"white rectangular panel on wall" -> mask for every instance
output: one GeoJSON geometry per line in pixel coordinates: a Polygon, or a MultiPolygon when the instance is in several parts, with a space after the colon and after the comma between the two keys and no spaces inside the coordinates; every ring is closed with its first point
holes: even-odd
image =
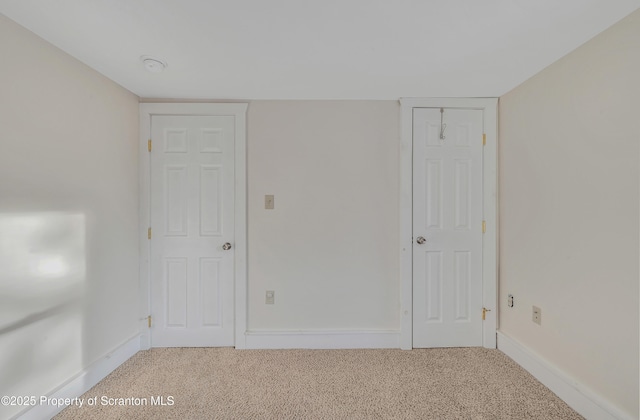
{"type": "Polygon", "coordinates": [[[202,325],[209,326],[220,326],[220,308],[221,310],[220,299],[221,294],[220,287],[220,258],[200,258],[200,276],[201,294],[202,316],[202,325]]]}
{"type": "Polygon", "coordinates": [[[471,273],[470,260],[470,252],[466,251],[454,251],[454,268],[455,290],[454,296],[455,302],[455,315],[454,319],[456,322],[469,321],[470,307],[469,309],[470,298],[469,294],[470,290],[471,273]]]}
{"type": "Polygon", "coordinates": [[[187,327],[187,258],[165,258],[166,293],[167,326],[172,327],[187,327]]]}
{"type": "Polygon", "coordinates": [[[184,165],[167,165],[165,168],[165,186],[166,184],[165,195],[166,199],[165,206],[165,220],[166,226],[165,231],[165,235],[170,236],[187,236],[187,228],[188,200],[187,192],[188,178],[188,168],[184,165]]]}
{"type": "Polygon", "coordinates": [[[214,165],[201,165],[200,170],[200,234],[203,236],[218,236],[222,235],[221,212],[223,201],[222,193],[221,189],[222,185],[222,167],[214,165]]]}
{"type": "Polygon", "coordinates": [[[426,131],[425,130],[426,136],[421,138],[426,146],[431,147],[441,147],[441,143],[439,138],[440,132],[440,125],[432,122],[425,123],[426,131]]]}
{"type": "Polygon", "coordinates": [[[471,161],[467,159],[456,159],[454,162],[454,189],[455,229],[463,229],[467,230],[471,228],[470,223],[470,188],[471,182],[470,177],[471,171],[470,167],[471,161]]]}
{"type": "Polygon", "coordinates": [[[188,129],[167,129],[164,133],[164,153],[188,153],[188,138],[187,140],[188,133],[188,129]]]}
{"type": "Polygon", "coordinates": [[[471,128],[469,124],[460,124],[455,126],[455,143],[456,147],[470,147],[472,139],[471,140],[470,132],[471,128]]]}
{"type": "Polygon", "coordinates": [[[202,129],[201,134],[200,151],[203,153],[223,153],[222,144],[224,137],[224,131],[219,129],[202,129]]]}
{"type": "Polygon", "coordinates": [[[425,298],[426,306],[426,322],[442,322],[442,295],[443,267],[442,252],[437,251],[435,252],[427,252],[425,260],[426,286],[426,294],[425,298]]]}
{"type": "Polygon", "coordinates": [[[428,159],[425,166],[426,170],[425,181],[425,192],[426,226],[430,228],[442,228],[442,162],[438,159],[428,159]]]}

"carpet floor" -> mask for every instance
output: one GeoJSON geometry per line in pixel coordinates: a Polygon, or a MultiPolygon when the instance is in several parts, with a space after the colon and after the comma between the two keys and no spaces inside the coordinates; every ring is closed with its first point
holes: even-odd
{"type": "Polygon", "coordinates": [[[236,350],[229,348],[168,348],[140,351],[83,396],[84,406],[72,405],[56,416],[56,420],[83,419],[381,419],[583,419],[579,415],[527,372],[500,351],[477,348],[419,349],[411,351],[389,350],[236,350]],[[90,398],[96,398],[94,404],[89,407],[90,398]]]}

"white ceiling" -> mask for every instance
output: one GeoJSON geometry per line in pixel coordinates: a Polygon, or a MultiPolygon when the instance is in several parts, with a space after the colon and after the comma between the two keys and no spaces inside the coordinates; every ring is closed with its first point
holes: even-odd
{"type": "Polygon", "coordinates": [[[0,0],[0,13],[4,14],[141,97],[153,98],[266,99],[396,99],[400,97],[500,96],[640,7],[640,0],[184,0],[0,0]],[[144,69],[139,56],[147,54],[157,56],[169,64],[164,73],[152,74],[144,69]]]}

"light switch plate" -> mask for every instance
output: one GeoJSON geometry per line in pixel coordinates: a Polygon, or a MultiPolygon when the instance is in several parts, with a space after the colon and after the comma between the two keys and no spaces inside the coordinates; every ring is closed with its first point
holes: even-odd
{"type": "Polygon", "coordinates": [[[265,209],[274,209],[274,195],[265,195],[265,209]]]}
{"type": "Polygon", "coordinates": [[[268,291],[270,290],[266,291],[266,296],[265,303],[268,304],[274,304],[275,298],[275,291],[268,291]]]}

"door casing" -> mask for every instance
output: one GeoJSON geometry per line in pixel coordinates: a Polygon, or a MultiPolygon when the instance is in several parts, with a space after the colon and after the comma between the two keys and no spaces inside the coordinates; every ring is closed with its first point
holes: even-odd
{"type": "Polygon", "coordinates": [[[149,349],[151,344],[148,320],[151,305],[150,300],[150,242],[147,238],[147,231],[150,225],[150,181],[150,157],[148,149],[148,141],[151,135],[151,116],[158,115],[234,116],[235,120],[234,162],[235,166],[235,199],[234,208],[235,242],[234,280],[235,348],[246,348],[247,306],[247,184],[246,151],[246,119],[247,103],[141,103],[140,108],[139,177],[140,199],[140,318],[141,349],[149,349]]]}
{"type": "Polygon", "coordinates": [[[412,289],[413,285],[413,212],[412,208],[413,192],[412,184],[413,176],[413,108],[453,108],[482,110],[484,130],[486,141],[483,151],[483,219],[486,223],[486,231],[483,236],[483,282],[482,289],[483,307],[490,309],[483,324],[482,343],[485,348],[496,348],[496,337],[498,314],[497,296],[498,274],[498,225],[497,142],[497,98],[404,98],[400,100],[401,106],[400,190],[400,267],[401,289],[401,316],[400,347],[407,350],[413,347],[412,337],[413,299],[412,289]]]}

